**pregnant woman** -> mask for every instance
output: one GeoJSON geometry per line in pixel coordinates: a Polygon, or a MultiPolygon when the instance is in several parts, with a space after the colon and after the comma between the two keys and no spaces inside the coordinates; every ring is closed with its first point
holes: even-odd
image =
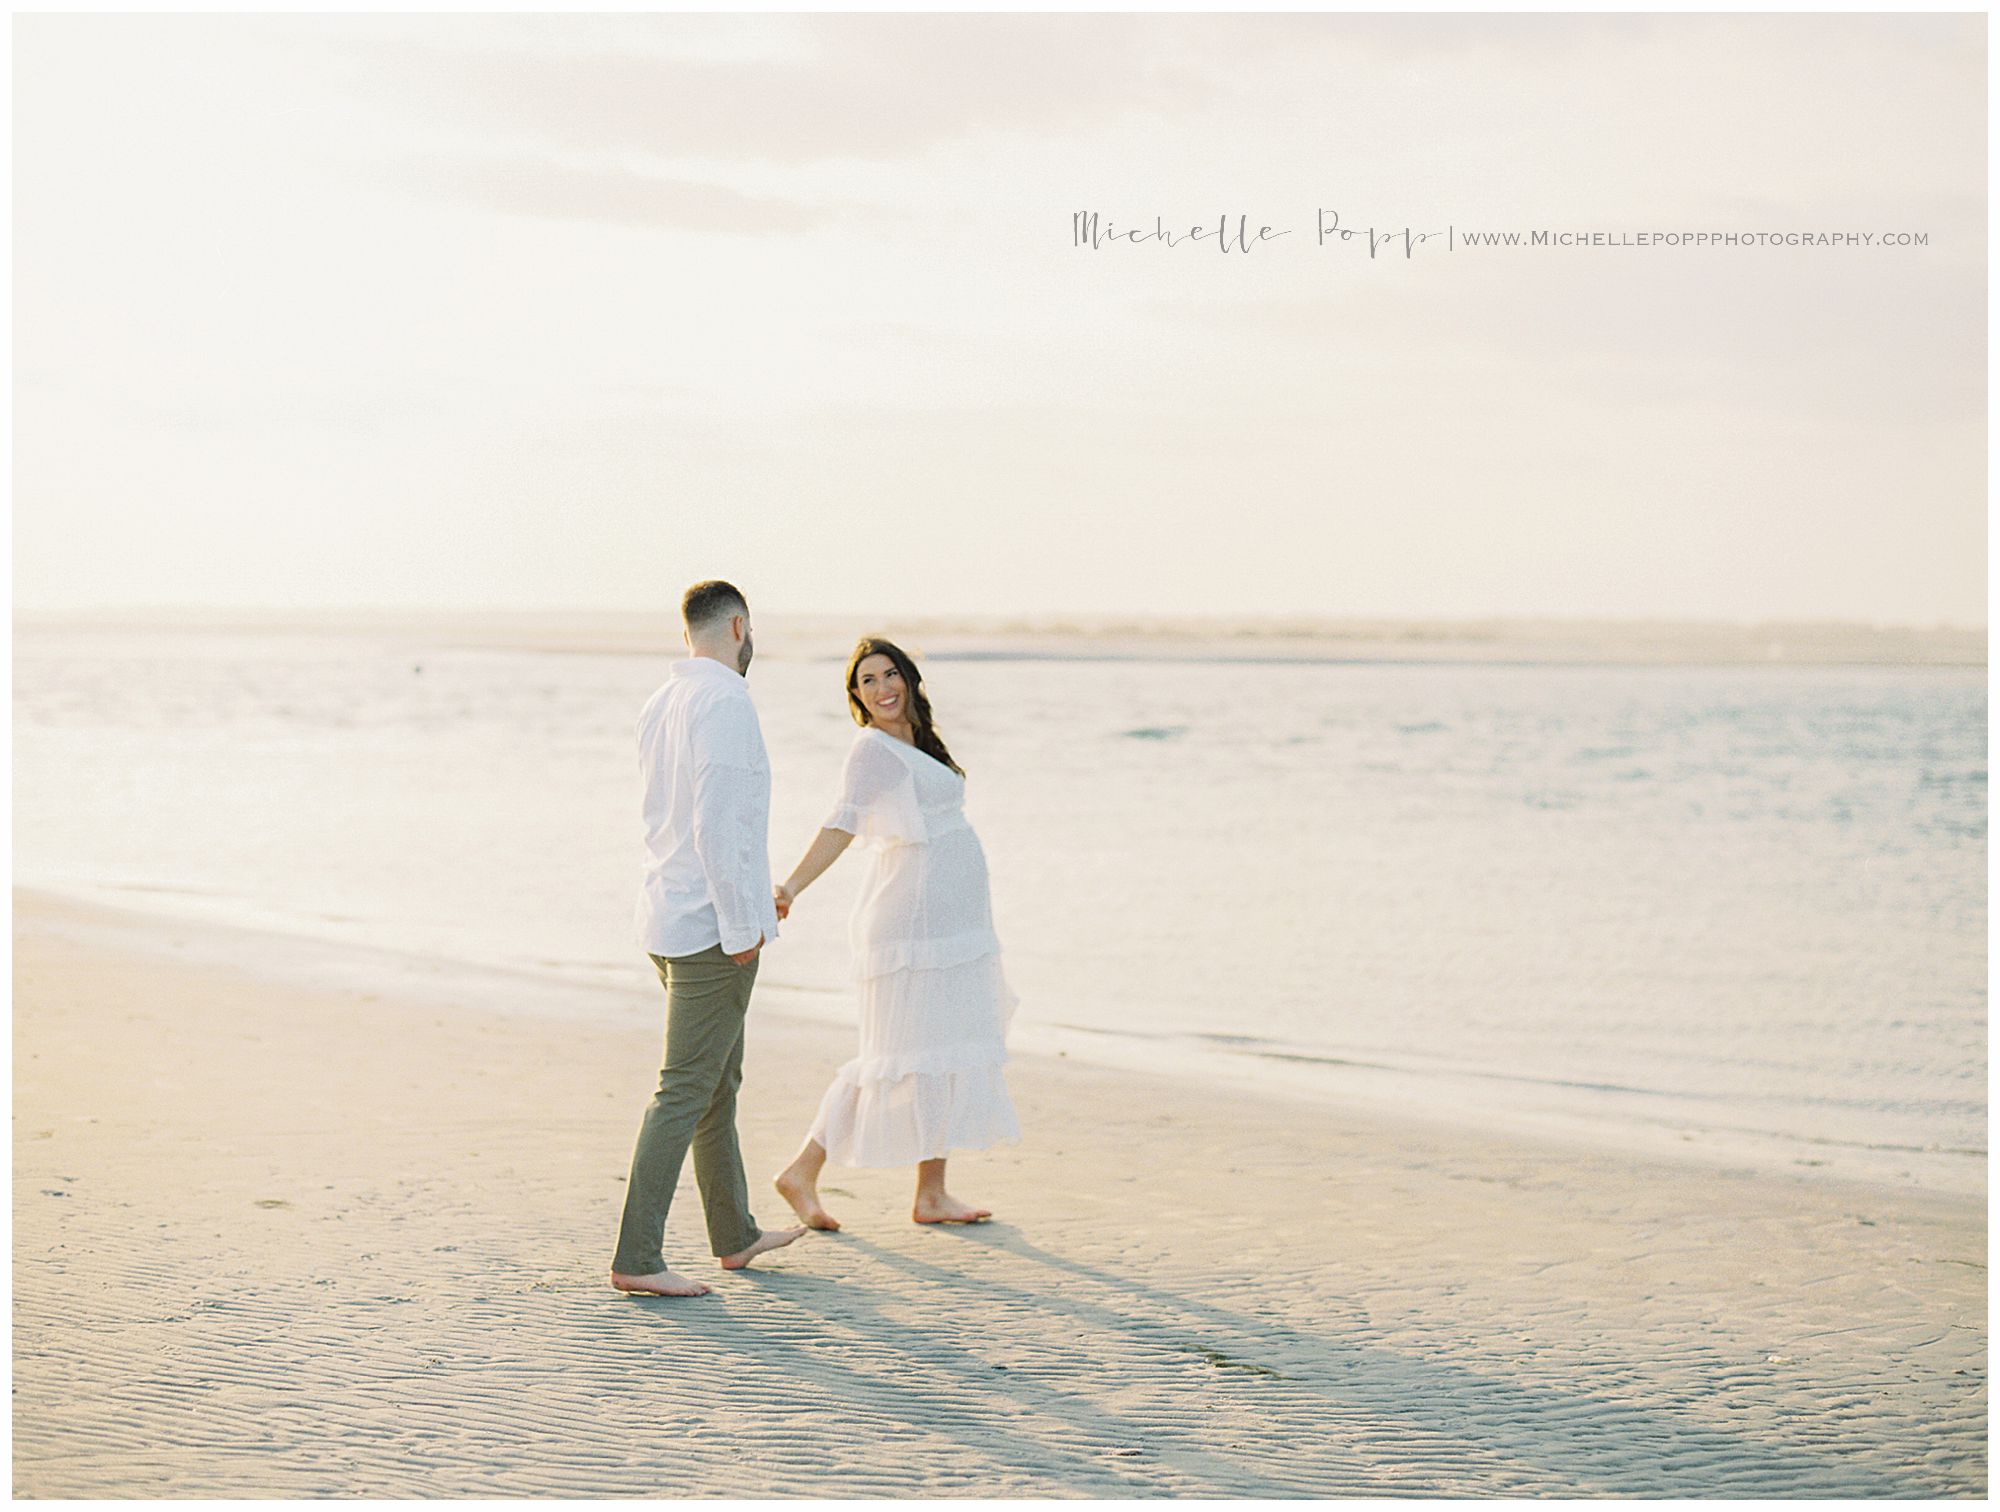
{"type": "Polygon", "coordinates": [[[919,672],[907,653],[888,641],[864,637],[848,661],[845,678],[849,711],[861,728],[845,760],[840,800],[792,875],[775,889],[779,917],[859,837],[871,855],[849,931],[860,1001],[860,1056],[841,1067],[824,1097],[803,1149],[774,1184],[804,1222],[820,1230],[840,1227],[820,1202],[816,1181],[825,1163],[877,1167],[916,1165],[915,1220],[920,1223],[972,1223],[990,1218],[990,1210],[959,1202],[945,1190],[946,1153],[954,1149],[980,1149],[1019,1138],[1018,1121],[1002,1076],[1005,1030],[1016,1000],[1006,986],[992,923],[985,855],[963,812],[965,778],[937,733],[919,672]]]}

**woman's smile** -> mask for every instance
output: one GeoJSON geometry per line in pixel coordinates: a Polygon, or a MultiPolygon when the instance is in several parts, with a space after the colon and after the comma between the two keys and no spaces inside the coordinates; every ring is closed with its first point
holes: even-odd
{"type": "Polygon", "coordinates": [[[866,707],[872,723],[894,727],[902,725],[908,720],[908,690],[906,682],[893,658],[882,653],[864,659],[856,668],[855,691],[866,707]]]}

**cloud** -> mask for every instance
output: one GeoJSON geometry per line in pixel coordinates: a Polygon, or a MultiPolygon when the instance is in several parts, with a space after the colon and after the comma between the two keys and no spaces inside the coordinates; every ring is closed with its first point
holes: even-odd
{"type": "Polygon", "coordinates": [[[586,168],[549,161],[493,159],[472,162],[439,155],[409,159],[391,168],[391,177],[417,192],[451,198],[508,214],[701,232],[755,235],[796,235],[867,211],[855,205],[817,205],[748,195],[726,187],[616,168],[586,168]]]}
{"type": "Polygon", "coordinates": [[[1060,132],[1136,114],[1185,111],[1218,99],[1224,87],[1202,57],[1200,18],[1135,18],[1094,15],[851,15],[799,18],[793,47],[762,58],[733,56],[715,47],[712,24],[690,39],[705,47],[674,48],[680,16],[593,18],[597,25],[568,34],[569,46],[524,45],[537,33],[486,31],[483,17],[441,19],[421,30],[322,23],[313,35],[330,76],[345,87],[447,127],[467,128],[562,153],[644,154],[660,160],[716,159],[789,165],[840,160],[885,161],[917,157],[934,145],[987,131],[1060,132]]]}

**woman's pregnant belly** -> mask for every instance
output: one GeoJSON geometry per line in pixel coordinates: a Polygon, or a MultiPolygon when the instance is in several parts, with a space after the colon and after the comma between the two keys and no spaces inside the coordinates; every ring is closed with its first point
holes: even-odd
{"type": "Polygon", "coordinates": [[[994,948],[987,867],[983,849],[969,825],[934,834],[927,844],[890,847],[875,854],[872,870],[858,897],[851,935],[859,969],[887,960],[918,966],[939,964],[994,948]]]}

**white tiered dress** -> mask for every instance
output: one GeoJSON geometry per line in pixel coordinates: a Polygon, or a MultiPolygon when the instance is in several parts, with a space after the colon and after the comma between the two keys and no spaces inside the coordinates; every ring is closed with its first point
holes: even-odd
{"type": "Polygon", "coordinates": [[[836,1163],[863,1167],[907,1166],[960,1149],[981,1149],[1020,1138],[1018,1120],[1004,1081],[1005,1033],[1017,1000],[1006,985],[992,921],[986,857],[964,814],[964,778],[915,747],[871,727],[860,731],[844,765],[840,801],[823,826],[853,834],[865,844],[869,865],[849,928],[860,1007],[860,1055],[841,1067],[821,1103],[811,1133],[836,1163]]]}

